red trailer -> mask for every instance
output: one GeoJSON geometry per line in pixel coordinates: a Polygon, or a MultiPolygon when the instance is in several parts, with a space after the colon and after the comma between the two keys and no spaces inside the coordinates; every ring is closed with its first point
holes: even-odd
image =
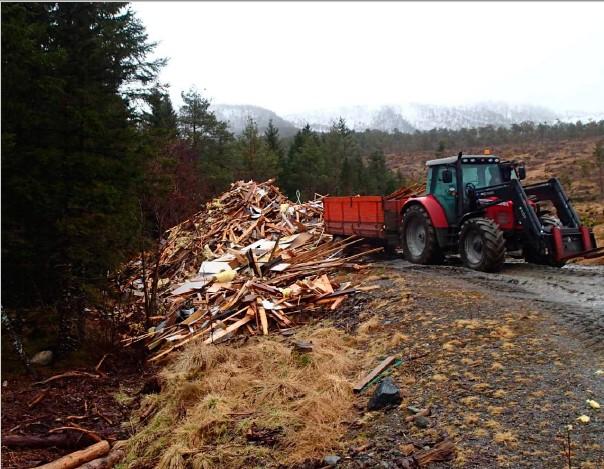
{"type": "Polygon", "coordinates": [[[424,190],[422,185],[412,188],[404,188],[388,196],[355,196],[327,197],[323,200],[324,206],[324,218],[327,232],[337,236],[349,236],[354,235],[381,242],[392,249],[399,245],[399,227],[401,220],[402,209],[408,200],[424,190]]]}

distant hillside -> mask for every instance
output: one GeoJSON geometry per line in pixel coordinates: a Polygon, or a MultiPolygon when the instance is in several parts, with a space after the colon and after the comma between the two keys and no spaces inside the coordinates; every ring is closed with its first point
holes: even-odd
{"type": "Polygon", "coordinates": [[[499,127],[506,127],[528,121],[536,123],[575,122],[579,120],[585,123],[591,120],[596,121],[604,119],[604,113],[589,113],[578,111],[558,113],[543,107],[528,105],[512,105],[505,103],[490,102],[464,106],[440,106],[416,103],[375,106],[358,105],[314,110],[281,116],[266,108],[250,105],[213,105],[212,108],[220,119],[228,122],[232,131],[237,134],[241,133],[249,117],[253,118],[262,132],[271,118],[283,137],[292,136],[299,129],[308,124],[313,131],[326,132],[339,118],[343,118],[351,129],[362,132],[367,129],[389,132],[413,133],[417,130],[424,131],[438,128],[455,130],[488,126],[499,127]]]}
{"type": "Polygon", "coordinates": [[[351,128],[360,131],[367,129],[373,129],[391,132],[397,129],[401,132],[408,133],[417,130],[430,130],[436,128],[458,129],[491,125],[496,127],[505,126],[525,121],[542,122],[553,122],[566,116],[560,116],[550,110],[541,107],[525,105],[510,105],[503,103],[484,103],[468,106],[439,106],[415,103],[398,105],[387,105],[375,107],[367,106],[352,106],[329,109],[313,110],[306,112],[287,115],[285,117],[299,127],[309,123],[314,130],[321,131],[329,127],[331,122],[342,116],[351,128]]]}
{"type": "Polygon", "coordinates": [[[274,112],[268,109],[252,105],[235,105],[218,104],[212,105],[212,109],[220,120],[228,122],[230,130],[236,134],[240,134],[246,126],[249,117],[253,118],[258,126],[260,132],[264,132],[268,125],[270,119],[274,120],[272,124],[278,128],[282,137],[286,137],[294,135],[298,130],[295,125],[279,116],[274,112]]]}
{"type": "Polygon", "coordinates": [[[340,118],[345,119],[349,128],[359,131],[363,131],[366,129],[373,129],[391,132],[396,129],[401,132],[408,133],[412,132],[416,129],[405,119],[397,108],[392,106],[383,106],[376,108],[372,108],[358,105],[331,109],[317,110],[302,113],[287,115],[286,118],[301,128],[307,124],[315,131],[328,131],[332,124],[340,118]]]}
{"type": "Polygon", "coordinates": [[[520,123],[525,121],[553,123],[558,117],[553,111],[540,107],[525,105],[518,105],[514,106],[503,103],[482,103],[477,105],[465,106],[438,106],[419,104],[413,104],[406,106],[401,106],[400,111],[418,130],[430,130],[434,128],[445,128],[457,130],[463,128],[480,127],[490,125],[497,127],[507,127],[515,123],[520,123]]]}

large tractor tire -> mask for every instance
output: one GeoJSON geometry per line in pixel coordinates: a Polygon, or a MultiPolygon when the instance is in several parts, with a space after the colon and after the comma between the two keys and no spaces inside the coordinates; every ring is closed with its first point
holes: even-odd
{"type": "Polygon", "coordinates": [[[413,263],[420,264],[437,264],[442,263],[444,256],[438,242],[435,229],[428,213],[421,205],[413,205],[404,211],[401,232],[401,243],[405,259],[413,263]]]}
{"type": "Polygon", "coordinates": [[[459,250],[463,264],[472,269],[487,272],[494,272],[500,270],[504,263],[505,259],[505,242],[503,233],[495,222],[487,218],[474,218],[467,221],[462,225],[459,242],[459,250]]]}
{"type": "MultiPolygon", "coordinates": [[[[523,249],[524,258],[526,262],[541,265],[546,265],[561,268],[566,264],[566,261],[556,261],[552,256],[546,256],[533,252],[528,246],[523,249]]],[[[561,227],[562,225],[561,221],[556,217],[551,215],[543,215],[540,219],[542,226],[547,230],[552,228],[550,227],[561,227]]]]}

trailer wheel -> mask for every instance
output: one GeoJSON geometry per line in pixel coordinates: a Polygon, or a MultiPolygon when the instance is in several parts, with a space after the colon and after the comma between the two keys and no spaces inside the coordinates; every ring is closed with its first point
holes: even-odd
{"type": "Polygon", "coordinates": [[[413,205],[404,212],[401,230],[401,244],[404,256],[408,261],[418,264],[437,264],[442,262],[444,258],[443,254],[439,246],[435,229],[427,212],[421,205],[413,205]]]}
{"type": "Polygon", "coordinates": [[[503,266],[505,259],[505,241],[502,232],[496,223],[489,219],[485,218],[474,218],[465,222],[462,226],[459,241],[459,250],[463,263],[468,267],[478,271],[491,272],[498,271],[503,266]]]}
{"type": "MultiPolygon", "coordinates": [[[[523,250],[524,258],[526,262],[541,265],[547,265],[560,268],[566,264],[566,261],[557,261],[550,256],[542,255],[538,253],[534,253],[528,245],[523,250]]],[[[562,227],[562,222],[557,217],[550,215],[543,215],[540,219],[542,226],[547,230],[552,228],[550,227],[562,227]]]]}

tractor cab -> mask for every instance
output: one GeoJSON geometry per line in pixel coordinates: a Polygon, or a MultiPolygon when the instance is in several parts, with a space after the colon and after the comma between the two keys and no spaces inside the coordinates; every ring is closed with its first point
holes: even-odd
{"type": "Polygon", "coordinates": [[[477,190],[506,183],[513,179],[524,179],[525,171],[523,166],[514,161],[506,161],[485,151],[484,155],[460,155],[427,161],[428,172],[426,189],[428,194],[434,196],[439,202],[445,211],[447,219],[450,225],[456,225],[463,214],[476,209],[480,202],[477,196],[477,190]]]}

